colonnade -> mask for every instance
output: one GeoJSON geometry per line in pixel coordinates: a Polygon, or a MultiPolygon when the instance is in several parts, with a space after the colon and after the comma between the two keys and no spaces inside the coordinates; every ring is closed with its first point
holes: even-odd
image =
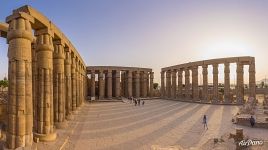
{"type": "Polygon", "coordinates": [[[219,64],[224,64],[224,96],[223,103],[231,103],[230,88],[230,63],[237,63],[236,76],[236,103],[241,105],[244,101],[244,65],[249,65],[249,96],[255,98],[256,96],[255,66],[255,57],[231,57],[229,58],[224,58],[216,59],[194,62],[172,66],[170,67],[162,68],[161,73],[161,97],[169,99],[176,99],[192,101],[199,101],[204,102],[219,103],[219,85],[218,80],[219,70],[218,68],[219,64]],[[212,65],[213,80],[212,93],[212,97],[213,98],[209,99],[208,71],[208,70],[208,65],[212,65]],[[199,86],[198,75],[198,67],[202,66],[203,84],[199,86]],[[184,78],[185,80],[183,85],[183,71],[184,73],[184,78]],[[192,79],[192,83],[190,85],[190,78],[192,79]],[[189,75],[191,70],[191,76],[189,75]]]}
{"type": "Polygon", "coordinates": [[[153,97],[153,84],[154,74],[151,69],[145,68],[126,67],[106,66],[91,66],[87,67],[87,71],[90,76],[88,80],[89,88],[88,94],[92,100],[97,99],[95,98],[102,99],[110,99],[114,98],[118,99],[122,97],[137,97],[135,98],[144,97],[153,97]],[[97,74],[98,78],[95,78],[97,74]]]}
{"type": "Polygon", "coordinates": [[[86,93],[86,67],[81,57],[71,43],[55,25],[39,12],[28,6],[25,6],[13,11],[13,15],[6,17],[6,24],[0,28],[6,27],[8,29],[1,31],[1,37],[7,38],[8,48],[8,78],[9,82],[7,112],[7,125],[6,144],[7,148],[14,149],[20,147],[24,147],[31,146],[33,140],[40,141],[51,141],[55,140],[57,136],[55,128],[65,128],[67,125],[67,121],[73,119],[73,115],[82,104],[85,99],[86,93]]]}

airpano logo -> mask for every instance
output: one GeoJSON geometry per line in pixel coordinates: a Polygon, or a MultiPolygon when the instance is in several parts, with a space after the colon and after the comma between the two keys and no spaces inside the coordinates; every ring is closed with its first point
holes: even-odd
{"type": "Polygon", "coordinates": [[[263,140],[259,140],[253,139],[254,140],[249,139],[247,140],[243,140],[239,142],[239,146],[250,146],[263,145],[264,143],[264,141],[263,140]]]}

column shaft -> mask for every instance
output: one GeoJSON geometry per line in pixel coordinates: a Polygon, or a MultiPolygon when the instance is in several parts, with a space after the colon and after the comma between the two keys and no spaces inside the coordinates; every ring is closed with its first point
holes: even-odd
{"type": "Polygon", "coordinates": [[[91,73],[91,100],[95,100],[95,70],[92,70],[91,73]]]}
{"type": "Polygon", "coordinates": [[[115,88],[115,96],[116,98],[120,98],[120,92],[121,94],[120,89],[120,70],[116,70],[115,79],[115,85],[116,83],[115,88]]]}
{"type": "Polygon", "coordinates": [[[76,100],[77,99],[76,94],[77,94],[76,91],[77,87],[76,80],[76,59],[74,55],[72,55],[72,59],[71,70],[72,86],[72,111],[75,111],[77,109],[76,100]]]}
{"type": "Polygon", "coordinates": [[[54,114],[54,118],[55,126],[58,128],[65,128],[67,125],[65,119],[66,115],[65,117],[65,92],[64,70],[64,65],[65,53],[63,47],[63,43],[60,42],[62,41],[57,41],[55,42],[54,43],[53,63],[53,94],[54,114]]]}
{"type": "Polygon", "coordinates": [[[166,84],[167,98],[171,98],[171,71],[170,70],[166,72],[166,84]]]}
{"type": "Polygon", "coordinates": [[[185,90],[186,98],[189,100],[191,96],[190,95],[190,75],[189,68],[186,68],[185,73],[185,90]]]}
{"type": "Polygon", "coordinates": [[[244,100],[244,85],[243,72],[244,74],[243,68],[243,64],[240,62],[238,62],[237,65],[237,79],[236,92],[237,102],[238,104],[242,104],[244,100]]]}
{"type": "Polygon", "coordinates": [[[37,41],[37,66],[38,70],[37,85],[37,115],[36,119],[37,124],[35,127],[35,137],[40,139],[38,140],[43,141],[51,141],[56,139],[56,135],[54,129],[54,124],[53,107],[54,109],[53,102],[53,61],[52,56],[53,58],[53,52],[52,37],[53,33],[48,29],[43,29],[41,30],[36,31],[37,41]]]}
{"type": "Polygon", "coordinates": [[[178,69],[178,98],[182,98],[183,97],[182,88],[183,88],[182,81],[182,70],[180,69],[178,69]]]}
{"type": "Polygon", "coordinates": [[[255,59],[253,58],[249,66],[249,87],[250,97],[252,97],[256,99],[256,84],[255,73],[256,75],[255,66],[255,59]]]}
{"type": "Polygon", "coordinates": [[[72,112],[72,89],[71,72],[71,59],[70,52],[68,51],[66,52],[65,65],[65,90],[66,106],[66,111],[67,119],[70,120],[73,118],[72,115],[71,110],[72,112]]]}
{"type": "Polygon", "coordinates": [[[171,90],[172,88],[171,93],[171,97],[172,99],[176,99],[176,89],[177,85],[176,84],[176,72],[178,71],[174,70],[172,72],[172,86],[171,90]]]}
{"type": "Polygon", "coordinates": [[[99,86],[99,99],[103,99],[104,97],[104,86],[103,73],[101,69],[98,76],[99,86]]]}
{"type": "Polygon", "coordinates": [[[108,70],[107,75],[107,97],[108,99],[112,99],[112,70],[108,70]]]}
{"type": "Polygon", "coordinates": [[[203,80],[202,95],[202,100],[203,102],[207,102],[208,100],[208,69],[207,71],[208,66],[207,65],[203,65],[202,67],[203,69],[202,74],[203,72],[203,80]]]}
{"type": "Polygon", "coordinates": [[[136,94],[135,92],[135,97],[138,98],[140,97],[140,73],[141,72],[137,71],[135,73],[135,90],[136,94]]]}
{"type": "Polygon", "coordinates": [[[218,103],[218,64],[213,64],[213,98],[212,102],[214,103],[218,103]]]}
{"type": "Polygon", "coordinates": [[[127,82],[128,80],[127,86],[128,84],[128,97],[132,97],[133,96],[132,91],[132,71],[128,71],[127,75],[128,74],[127,82]]]}
{"type": "Polygon", "coordinates": [[[161,73],[161,98],[164,98],[165,96],[165,73],[163,70],[161,73]]]}
{"type": "Polygon", "coordinates": [[[199,100],[199,95],[198,80],[198,66],[194,66],[192,69],[192,89],[193,97],[193,101],[195,101],[199,100]]]}
{"type": "Polygon", "coordinates": [[[228,103],[232,102],[230,100],[230,65],[227,61],[224,65],[224,103],[228,103]]]}
{"type": "Polygon", "coordinates": [[[154,76],[154,72],[150,72],[150,84],[149,82],[150,86],[150,97],[153,97],[154,95],[153,91],[154,87],[153,82],[154,76]]]}

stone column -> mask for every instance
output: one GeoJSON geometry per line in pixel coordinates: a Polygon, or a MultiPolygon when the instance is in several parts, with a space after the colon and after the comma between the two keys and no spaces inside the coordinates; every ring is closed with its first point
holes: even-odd
{"type": "Polygon", "coordinates": [[[136,94],[135,92],[135,97],[138,98],[140,97],[140,73],[141,72],[137,71],[135,73],[135,90],[136,94]]]}
{"type": "Polygon", "coordinates": [[[150,97],[152,97],[154,96],[153,93],[154,95],[153,91],[153,87],[154,89],[153,85],[154,73],[155,72],[150,72],[150,97]]]}
{"type": "Polygon", "coordinates": [[[198,66],[193,66],[192,71],[192,87],[193,97],[193,101],[195,101],[199,100],[199,94],[198,79],[198,66]]]}
{"type": "Polygon", "coordinates": [[[218,99],[218,64],[213,64],[213,96],[212,103],[218,103],[219,102],[218,99]]]}
{"type": "Polygon", "coordinates": [[[65,90],[66,106],[66,115],[67,115],[66,119],[71,120],[73,120],[73,116],[71,110],[72,112],[72,89],[71,72],[71,56],[69,51],[70,50],[66,51],[65,64],[65,90]]]}
{"type": "Polygon", "coordinates": [[[225,64],[224,62],[224,103],[228,103],[232,102],[230,100],[230,65],[227,61],[225,64]]]}
{"type": "Polygon", "coordinates": [[[144,72],[140,72],[140,97],[143,97],[144,95],[144,72]]]}
{"type": "Polygon", "coordinates": [[[202,69],[203,78],[203,82],[202,93],[202,102],[207,102],[208,100],[208,69],[207,71],[208,66],[207,65],[203,65],[202,67],[203,71],[202,69]]]}
{"type": "Polygon", "coordinates": [[[178,98],[182,98],[183,97],[182,90],[183,87],[182,82],[182,69],[178,69],[178,98]]]}
{"type": "Polygon", "coordinates": [[[128,75],[127,79],[128,83],[127,82],[128,88],[128,97],[132,97],[133,96],[132,91],[132,71],[128,71],[127,75],[128,75]]]}
{"type": "Polygon", "coordinates": [[[77,108],[76,101],[77,98],[76,93],[77,95],[76,91],[77,87],[76,80],[76,56],[75,58],[74,54],[72,54],[72,59],[71,70],[72,86],[72,111],[76,111],[77,108]]]}
{"type": "Polygon", "coordinates": [[[254,97],[256,100],[256,85],[255,72],[256,74],[255,67],[255,59],[254,57],[249,65],[249,94],[250,92],[249,96],[252,97],[254,97]]]}
{"type": "Polygon", "coordinates": [[[163,71],[161,71],[161,98],[164,98],[165,96],[165,72],[163,71]]]}
{"type": "Polygon", "coordinates": [[[167,96],[166,94],[167,98],[171,98],[171,72],[169,69],[166,73],[166,86],[167,96]]]}
{"type": "Polygon", "coordinates": [[[238,104],[242,104],[244,100],[244,85],[243,72],[244,74],[243,68],[243,64],[240,62],[238,62],[237,65],[237,79],[236,92],[237,102],[238,104]]]}
{"type": "Polygon", "coordinates": [[[53,58],[52,60],[53,54],[53,46],[52,39],[53,33],[48,29],[43,29],[36,31],[37,41],[37,63],[38,73],[37,82],[37,116],[36,120],[37,124],[35,127],[35,132],[34,134],[35,138],[39,138],[40,141],[52,141],[56,139],[56,134],[54,130],[54,126],[53,109],[54,108],[53,103],[53,58]]]}
{"type": "Polygon", "coordinates": [[[76,91],[77,95],[76,93],[76,105],[78,109],[80,105],[79,106],[80,96],[81,87],[80,83],[80,79],[79,68],[80,70],[79,65],[79,61],[77,57],[76,64],[76,82],[77,86],[76,91]]]}
{"type": "Polygon", "coordinates": [[[143,82],[142,80],[143,84],[143,89],[142,87],[143,91],[143,97],[147,97],[147,83],[148,75],[147,77],[148,73],[149,72],[144,72],[143,75],[143,82]]]}
{"type": "Polygon", "coordinates": [[[91,100],[95,100],[95,70],[91,70],[91,100]]]}
{"type": "Polygon", "coordinates": [[[118,100],[120,97],[120,92],[121,94],[120,89],[120,70],[116,70],[115,79],[115,85],[116,83],[115,88],[115,96],[118,100]]]}
{"type": "Polygon", "coordinates": [[[171,93],[171,97],[172,99],[176,99],[176,90],[177,86],[176,83],[176,73],[177,71],[176,70],[172,70],[172,86],[171,90],[172,88],[171,93]]]}
{"type": "Polygon", "coordinates": [[[6,21],[9,23],[9,27],[7,37],[7,41],[9,45],[8,52],[8,57],[9,61],[8,72],[9,85],[8,90],[7,115],[8,120],[7,123],[7,129],[6,142],[7,148],[14,149],[20,147],[27,147],[32,145],[33,110],[32,87],[32,63],[31,42],[33,41],[33,37],[32,30],[30,22],[34,22],[33,18],[24,13],[18,13],[7,17],[6,21]]]}
{"type": "Polygon", "coordinates": [[[66,128],[67,124],[65,118],[65,91],[64,70],[64,61],[65,57],[63,45],[62,41],[55,41],[54,44],[53,63],[53,94],[54,114],[54,118],[55,126],[58,128],[66,128]]]}
{"type": "Polygon", "coordinates": [[[98,80],[99,82],[99,99],[103,99],[104,97],[104,84],[103,75],[103,71],[101,70],[99,70],[98,80]]]}
{"type": "Polygon", "coordinates": [[[189,101],[190,97],[190,75],[189,68],[186,68],[185,73],[185,89],[186,97],[189,101]]]}
{"type": "MultiPolygon", "coordinates": [[[[36,85],[37,79],[37,75],[38,77],[37,70],[37,63],[36,48],[36,43],[32,43],[32,89],[33,105],[33,118],[36,118],[37,116],[37,110],[34,108],[37,108],[37,83],[36,85]]],[[[33,119],[34,122],[33,123],[34,127],[37,124],[36,119],[33,119]]]]}
{"type": "Polygon", "coordinates": [[[107,75],[107,97],[108,99],[112,99],[112,70],[108,70],[107,75]]]}

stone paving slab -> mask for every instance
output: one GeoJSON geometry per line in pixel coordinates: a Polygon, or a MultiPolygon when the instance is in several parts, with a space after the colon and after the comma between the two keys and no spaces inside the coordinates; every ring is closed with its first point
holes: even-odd
{"type": "Polygon", "coordinates": [[[134,106],[134,104],[113,102],[105,103],[87,103],[80,109],[79,113],[75,116],[75,120],[69,122],[69,127],[65,130],[57,130],[59,137],[56,142],[43,145],[37,144],[39,149],[54,149],[77,150],[139,150],[162,149],[198,149],[212,138],[217,138],[225,134],[230,133],[235,131],[235,128],[239,127],[244,129],[244,133],[253,137],[268,140],[268,130],[241,126],[231,123],[232,116],[238,112],[238,106],[214,105],[182,102],[176,101],[164,100],[158,99],[160,100],[147,100],[144,106],[134,106]],[[208,130],[203,129],[202,118],[205,113],[208,117],[208,130]]]}

